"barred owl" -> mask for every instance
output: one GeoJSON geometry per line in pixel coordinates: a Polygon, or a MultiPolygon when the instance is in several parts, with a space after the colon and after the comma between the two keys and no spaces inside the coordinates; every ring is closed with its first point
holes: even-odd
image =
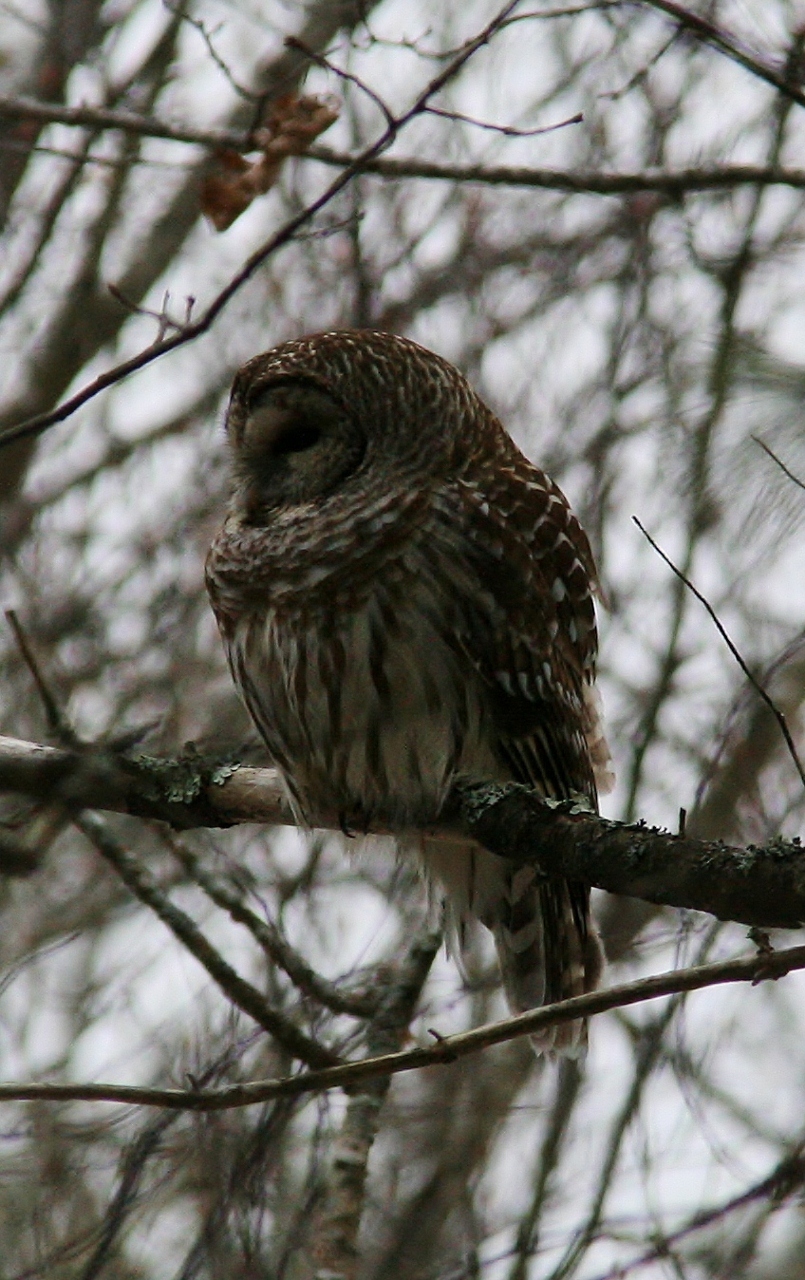
{"type": "MultiPolygon", "coordinates": [[[[559,488],[524,457],[463,376],[450,363],[408,340],[379,332],[343,330],[289,342],[246,363],[235,379],[226,423],[235,480],[230,512],[209,553],[206,580],[234,679],[281,775],[300,824],[327,812],[413,830],[434,820],[456,778],[520,780],[557,799],[577,791],[596,804],[596,769],[606,758],[593,692],[597,639],[592,592],[596,575],[588,540],[559,488]]],[[[589,990],[601,969],[585,884],[561,880],[539,881],[535,871],[458,840],[422,842],[425,872],[443,888],[454,922],[479,919],[494,936],[508,1003],[517,1012],[589,990]]],[[[564,1028],[556,1045],[571,1052],[582,1032],[564,1028]]]]}

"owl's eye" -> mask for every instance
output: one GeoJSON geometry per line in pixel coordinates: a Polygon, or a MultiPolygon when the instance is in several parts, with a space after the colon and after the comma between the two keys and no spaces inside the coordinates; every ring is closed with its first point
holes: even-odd
{"type": "Polygon", "coordinates": [[[296,423],[281,431],[272,442],[271,451],[273,456],[282,456],[304,452],[317,444],[321,438],[321,432],[319,428],[309,423],[296,423]]]}

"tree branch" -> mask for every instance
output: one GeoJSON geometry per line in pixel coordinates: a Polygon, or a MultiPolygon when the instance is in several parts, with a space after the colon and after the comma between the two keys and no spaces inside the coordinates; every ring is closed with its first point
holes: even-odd
{"type": "MultiPolygon", "coordinates": [[[[363,167],[364,172],[391,179],[417,178],[451,182],[557,190],[562,192],[613,195],[631,194],[646,191],[658,191],[672,199],[679,198],[687,192],[730,189],[739,185],[786,185],[799,189],[805,187],[805,170],[753,165],[725,165],[714,168],[698,166],[672,171],[651,169],[629,172],[593,171],[509,166],[446,164],[410,157],[384,158],[368,161],[363,167]]],[[[302,159],[318,161],[333,166],[343,166],[351,161],[349,155],[321,145],[309,149],[302,159]]]]}
{"type": "Polygon", "coordinates": [[[257,148],[248,132],[231,129],[195,129],[163,121],[152,115],[141,115],[134,112],[109,109],[98,106],[85,106],[71,107],[58,103],[45,102],[29,97],[0,94],[0,119],[31,119],[43,124],[57,123],[84,128],[114,130],[173,141],[180,143],[201,145],[210,148],[227,148],[242,151],[257,148]]]}
{"type": "Polygon", "coordinates": [[[173,836],[170,843],[171,850],[191,877],[215,904],[230,915],[231,919],[247,928],[270,962],[282,969],[305,996],[324,1005],[332,1011],[359,1018],[370,1018],[377,1012],[379,995],[373,991],[349,991],[341,984],[327,980],[313,970],[302,957],[288,942],[281,930],[270,920],[251,911],[242,900],[241,895],[222,879],[209,873],[196,853],[177,837],[173,836]]]}
{"type": "MultiPolygon", "coordinates": [[[[311,1251],[316,1267],[316,1280],[355,1280],[360,1262],[358,1236],[364,1207],[368,1159],[378,1131],[382,1106],[391,1080],[390,1074],[369,1081],[351,1095],[338,1135],[335,1139],[325,1193],[316,1220],[311,1251]]],[[[370,1058],[399,1051],[441,941],[440,935],[424,930],[413,942],[403,960],[388,977],[379,1005],[366,1030],[366,1044],[370,1058]]]]}
{"type": "MultiPolygon", "coordinates": [[[[696,839],[635,823],[619,823],[591,813],[579,803],[547,801],[521,784],[476,783],[456,787],[439,820],[422,832],[429,839],[452,838],[459,832],[507,858],[539,866],[546,876],[566,876],[608,891],[664,905],[704,911],[723,919],[763,928],[797,928],[805,919],[805,853],[798,840],[775,839],[762,846],[735,847],[696,839]]],[[[194,753],[177,759],[122,756],[102,747],[67,750],[0,737],[0,789],[71,809],[98,808],[168,822],[173,828],[224,827],[246,822],[296,825],[276,771],[206,761],[194,753]]],[[[315,826],[340,830],[343,815],[321,813],[315,826]]],[[[3,867],[0,844],[0,868],[13,875],[35,870],[35,861],[3,867]]],[[[388,824],[373,823],[364,829],[381,835],[392,832],[388,824]]]]}
{"type": "MultiPolygon", "coordinates": [[[[413,179],[556,190],[569,193],[620,195],[654,190],[676,200],[688,192],[727,190],[740,185],[783,185],[798,189],[805,189],[805,170],[758,165],[725,165],[714,168],[695,166],[675,171],[648,169],[630,172],[592,171],[512,166],[446,164],[413,157],[376,157],[362,161],[361,171],[392,180],[413,179]]],[[[131,112],[92,107],[67,107],[23,97],[0,95],[0,118],[27,119],[87,128],[116,130],[215,150],[222,149],[246,153],[257,149],[251,132],[229,129],[198,129],[131,112]]],[[[313,160],[335,168],[349,168],[358,157],[320,144],[310,148],[299,160],[313,160]]]]}
{"type": "Polygon", "coordinates": [[[319,1066],[338,1062],[338,1056],[307,1035],[289,1018],[272,1007],[263,994],[229,965],[190,917],[168,898],[151,875],[119,842],[102,819],[93,814],[84,814],[77,819],[77,825],[98,851],[114,868],[129,890],[155,913],[174,935],[205,969],[232,1003],[246,1013],[293,1056],[310,1065],[319,1066]]]}
{"type": "Polygon", "coordinates": [[[258,1080],[211,1090],[162,1089],[110,1084],[0,1084],[0,1102],[16,1100],[69,1101],[96,1101],[152,1106],[191,1111],[220,1111],[252,1105],[280,1097],[295,1097],[334,1088],[350,1088],[359,1083],[432,1065],[449,1063],[496,1044],[541,1032],[550,1027],[666,996],[719,985],[775,979],[805,968],[805,945],[780,951],[764,951],[740,958],[663,973],[572,998],[460,1034],[440,1038],[437,1043],[272,1080],[258,1080]]]}
{"type": "Polygon", "coordinates": [[[720,1222],[733,1213],[753,1203],[771,1200],[779,1206],[799,1191],[805,1181],[805,1160],[802,1143],[798,1143],[794,1151],[783,1156],[769,1173],[742,1192],[712,1207],[694,1214],[685,1224],[663,1237],[647,1251],[628,1262],[619,1264],[616,1268],[598,1276],[595,1280],[624,1280],[627,1276],[661,1258],[667,1258],[672,1248],[696,1232],[720,1222]]]}
{"type": "Polygon", "coordinates": [[[544,801],[529,788],[515,783],[500,785],[484,783],[465,787],[451,801],[462,829],[491,851],[525,863],[536,863],[545,874],[582,880],[598,888],[660,904],[708,912],[718,918],[763,928],[797,928],[805,919],[805,853],[798,840],[775,839],[762,846],[737,847],[689,838],[641,823],[622,823],[602,818],[568,802],[544,801]]]}
{"type": "Polygon", "coordinates": [[[691,32],[703,42],[710,45],[752,74],[770,85],[799,106],[805,106],[805,94],[794,77],[798,68],[785,67],[781,70],[760,60],[756,55],[740,45],[736,39],[705,18],[688,10],[673,0],[641,0],[642,4],[662,12],[678,24],[681,29],[691,32]]]}

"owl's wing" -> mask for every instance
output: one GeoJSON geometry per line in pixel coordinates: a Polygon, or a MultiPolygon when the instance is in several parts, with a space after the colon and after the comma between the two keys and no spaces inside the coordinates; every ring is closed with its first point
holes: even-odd
{"type": "Polygon", "coordinates": [[[504,468],[498,465],[471,482],[459,481],[445,497],[463,533],[466,567],[474,579],[474,588],[466,591],[461,644],[488,692],[488,709],[496,735],[495,749],[515,779],[533,785],[556,799],[579,791],[596,804],[596,776],[608,758],[600,729],[593,686],[597,641],[594,607],[595,567],[587,538],[557,485],[517,454],[504,468]]]}
{"type": "MultiPolygon", "coordinates": [[[[505,773],[557,799],[578,791],[596,805],[596,758],[603,755],[593,695],[597,639],[593,600],[595,570],[587,538],[560,491],[545,475],[516,454],[482,467],[443,491],[437,501],[444,509],[437,536],[455,540],[438,561],[452,563],[455,635],[464,656],[481,679],[493,749],[505,773]]],[[[533,869],[501,861],[498,865],[497,895],[490,894],[483,920],[493,930],[510,1007],[520,1010],[593,989],[600,973],[600,952],[589,914],[589,886],[561,878],[541,880],[533,869]]],[[[555,1037],[554,1045],[574,1052],[585,1037],[578,1023],[555,1037]]]]}

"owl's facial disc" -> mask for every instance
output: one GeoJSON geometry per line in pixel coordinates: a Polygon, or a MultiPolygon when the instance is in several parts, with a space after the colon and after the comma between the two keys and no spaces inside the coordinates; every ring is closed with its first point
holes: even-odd
{"type": "Polygon", "coordinates": [[[236,500],[247,521],[258,525],[270,519],[272,512],[326,497],[355,471],[363,458],[366,439],[354,419],[326,391],[303,379],[283,379],[257,387],[254,393],[230,411],[229,428],[234,454],[237,485],[236,500]]]}

